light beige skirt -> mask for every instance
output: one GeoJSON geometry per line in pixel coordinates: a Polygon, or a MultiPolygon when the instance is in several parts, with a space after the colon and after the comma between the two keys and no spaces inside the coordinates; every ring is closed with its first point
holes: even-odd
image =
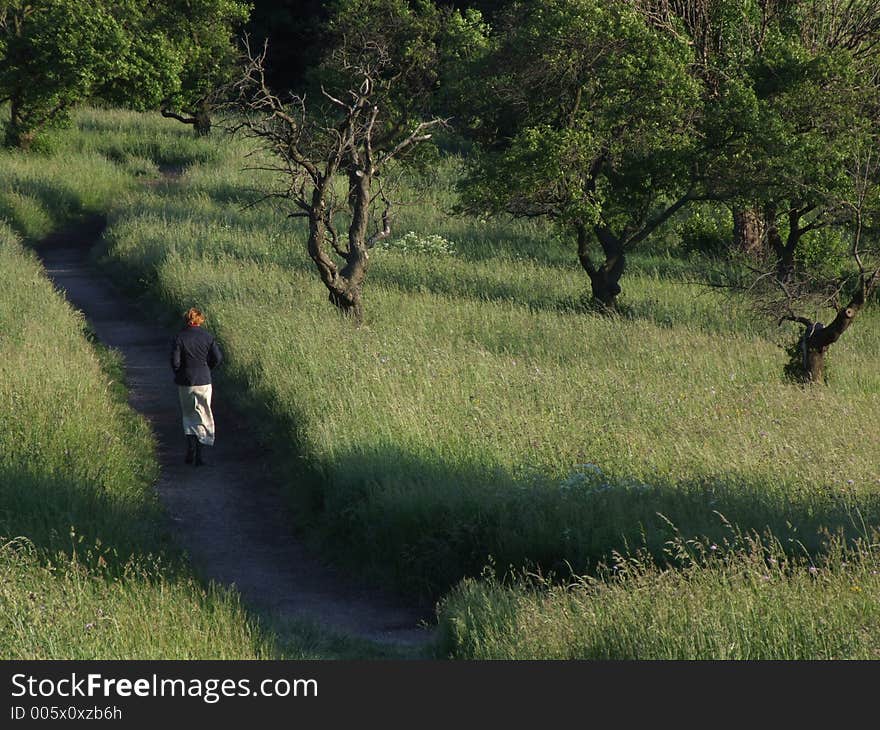
{"type": "Polygon", "coordinates": [[[195,435],[202,445],[213,446],[215,438],[214,421],[211,409],[212,384],[195,386],[178,386],[184,435],[195,435]]]}

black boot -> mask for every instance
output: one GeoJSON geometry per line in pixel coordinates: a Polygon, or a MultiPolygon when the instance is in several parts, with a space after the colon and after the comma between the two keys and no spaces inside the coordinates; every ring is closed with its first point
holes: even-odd
{"type": "Polygon", "coordinates": [[[185,459],[185,464],[192,464],[196,453],[196,446],[198,442],[197,437],[193,435],[187,435],[187,449],[185,459]]]}
{"type": "Polygon", "coordinates": [[[196,437],[195,450],[195,465],[200,466],[207,465],[203,459],[202,454],[202,445],[196,437]]]}

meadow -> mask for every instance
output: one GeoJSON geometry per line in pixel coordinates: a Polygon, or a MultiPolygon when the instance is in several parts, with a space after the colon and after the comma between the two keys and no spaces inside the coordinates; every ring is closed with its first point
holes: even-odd
{"type": "Polygon", "coordinates": [[[152,485],[156,475],[154,447],[148,427],[129,410],[120,384],[121,367],[113,353],[91,345],[82,319],[61,298],[41,273],[40,265],[4,223],[0,229],[0,528],[0,655],[5,659],[29,659],[267,657],[272,651],[231,593],[198,584],[168,542],[152,485]]]}
{"type": "MultiPolygon", "coordinates": [[[[0,212],[23,235],[35,240],[59,223],[59,210],[101,210],[109,222],[96,262],[171,325],[190,304],[204,308],[229,357],[219,387],[234,396],[285,484],[297,525],[308,539],[339,561],[412,593],[439,600],[440,656],[530,658],[585,657],[865,657],[877,644],[849,640],[870,631],[880,617],[874,528],[880,517],[880,433],[874,424],[880,395],[878,311],[870,308],[834,348],[828,387],[800,388],[783,381],[782,372],[793,331],[759,319],[746,302],[698,281],[705,267],[684,251],[674,227],[629,262],[621,314],[600,315],[582,304],[587,283],[571,244],[541,224],[453,215],[457,162],[451,157],[410,185],[412,204],[400,209],[390,245],[375,251],[365,291],[366,323],[360,329],[335,315],[305,253],[303,229],[281,209],[248,205],[270,181],[244,169],[248,144],[219,135],[198,141],[172,122],[130,113],[83,109],[73,129],[53,134],[36,161],[6,154],[0,212]]],[[[147,458],[146,436],[126,458],[147,458]]],[[[151,477],[141,463],[138,495],[151,477]]],[[[46,462],[26,450],[19,463],[46,462]]],[[[48,473],[76,474],[66,462],[48,473]]]]}
{"type": "Polygon", "coordinates": [[[57,228],[108,209],[119,191],[137,185],[139,162],[123,168],[106,156],[83,149],[61,156],[0,153],[4,184],[0,196],[0,555],[0,657],[6,659],[254,659],[370,656],[377,648],[333,636],[304,623],[277,626],[246,612],[235,591],[208,583],[195,574],[169,536],[166,519],[152,486],[158,473],[153,437],[147,423],[129,408],[120,356],[97,343],[81,314],[69,306],[44,275],[39,261],[29,248],[57,228]]]}

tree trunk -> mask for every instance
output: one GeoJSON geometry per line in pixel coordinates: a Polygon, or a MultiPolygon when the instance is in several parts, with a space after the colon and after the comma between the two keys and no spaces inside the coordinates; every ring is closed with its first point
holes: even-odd
{"type": "Polygon", "coordinates": [[[733,234],[734,249],[753,258],[761,258],[765,250],[765,243],[766,223],[759,210],[752,208],[734,208],[732,212],[734,225],[733,234]]]}
{"type": "Polygon", "coordinates": [[[772,204],[767,204],[764,209],[763,214],[765,234],[768,248],[777,258],[777,260],[781,260],[784,252],[784,247],[778,227],[777,220],[777,210],[776,206],[772,204]]]}
{"type": "Polygon", "coordinates": [[[200,113],[196,115],[194,125],[194,132],[197,137],[202,137],[209,136],[212,128],[212,122],[209,114],[200,112],[200,113]]]}
{"type": "Polygon", "coordinates": [[[160,108],[160,112],[163,117],[170,118],[185,124],[193,126],[194,134],[200,137],[209,135],[212,127],[211,111],[210,106],[206,103],[201,103],[197,108],[196,112],[189,116],[185,116],[171,110],[164,103],[160,108]]]}
{"type": "Polygon", "coordinates": [[[612,310],[617,307],[617,297],[621,291],[619,284],[619,276],[614,273],[615,265],[607,262],[592,272],[588,272],[591,284],[591,291],[593,299],[607,309],[612,310]]]}
{"type": "Polygon", "coordinates": [[[800,231],[793,230],[789,234],[786,244],[782,247],[777,260],[777,267],[776,276],[780,281],[785,282],[791,279],[795,269],[795,254],[801,235],[800,231]]]}
{"type": "Polygon", "coordinates": [[[615,309],[617,305],[617,297],[622,291],[619,283],[625,268],[625,253],[622,241],[605,226],[595,226],[595,232],[604,254],[604,261],[602,265],[587,272],[590,278],[593,298],[603,306],[609,309],[615,309]]]}
{"type": "Polygon", "coordinates": [[[796,268],[795,256],[802,237],[811,230],[815,230],[824,224],[815,222],[801,227],[801,219],[807,213],[815,209],[815,206],[808,206],[801,209],[793,206],[789,211],[789,232],[785,245],[781,247],[777,264],[777,276],[780,281],[785,281],[791,277],[796,268]]]}
{"type": "Polygon", "coordinates": [[[825,358],[828,348],[821,343],[818,337],[824,328],[821,322],[812,322],[803,318],[798,320],[804,325],[805,329],[795,347],[790,351],[791,359],[785,367],[785,372],[788,379],[804,384],[819,383],[824,382],[825,374],[825,358]]]}
{"type": "Polygon", "coordinates": [[[23,114],[21,112],[21,103],[19,98],[12,97],[10,107],[10,116],[8,124],[5,131],[4,145],[9,148],[18,148],[26,151],[30,148],[34,140],[35,136],[34,132],[26,129],[26,125],[23,114]]]}
{"type": "Polygon", "coordinates": [[[805,382],[812,383],[820,383],[824,382],[825,356],[828,348],[817,350],[808,348],[806,353],[805,372],[805,382]]]}
{"type": "Polygon", "coordinates": [[[367,175],[355,178],[354,186],[351,191],[353,212],[348,235],[348,251],[337,248],[337,254],[346,260],[341,271],[325,248],[328,231],[327,222],[325,218],[325,200],[330,182],[316,189],[312,199],[312,212],[309,217],[310,227],[308,251],[319,272],[321,279],[328,291],[328,299],[344,315],[352,318],[358,326],[362,324],[364,312],[362,297],[363,287],[369,264],[366,236],[371,181],[367,175]]]}
{"type": "Polygon", "coordinates": [[[363,309],[362,296],[363,286],[369,266],[369,259],[367,237],[371,197],[372,175],[369,169],[354,168],[349,175],[349,197],[352,213],[348,234],[348,249],[345,257],[346,263],[339,275],[344,285],[338,293],[331,293],[331,300],[345,315],[353,317],[358,327],[363,321],[363,309]]]}
{"type": "Polygon", "coordinates": [[[795,210],[789,211],[789,232],[784,242],[778,228],[777,219],[777,209],[775,205],[771,204],[766,206],[764,213],[766,235],[768,247],[776,258],[776,275],[779,281],[785,282],[790,280],[795,270],[795,254],[800,240],[805,230],[799,227],[800,216],[795,210]]]}
{"type": "Polygon", "coordinates": [[[590,278],[592,299],[605,309],[614,309],[617,305],[617,297],[621,291],[619,281],[624,270],[625,258],[622,242],[606,228],[594,225],[593,231],[603,250],[605,260],[602,265],[596,266],[590,255],[590,235],[586,226],[580,222],[575,225],[577,236],[579,261],[590,278]]]}
{"type": "Polygon", "coordinates": [[[363,283],[366,273],[366,267],[365,262],[357,261],[349,261],[340,273],[335,286],[329,290],[329,301],[334,304],[344,316],[352,318],[357,326],[362,325],[364,312],[362,299],[363,283]]]}
{"type": "Polygon", "coordinates": [[[206,103],[201,103],[194,114],[194,131],[197,136],[202,137],[210,135],[212,124],[210,113],[210,106],[206,103]]]}
{"type": "Polygon", "coordinates": [[[10,123],[6,130],[4,140],[4,145],[9,148],[17,148],[27,152],[31,147],[35,138],[34,133],[25,131],[14,124],[10,123]]]}
{"type": "Polygon", "coordinates": [[[827,327],[818,322],[812,323],[806,320],[801,320],[806,328],[800,342],[803,371],[802,379],[804,383],[817,383],[824,382],[825,372],[825,358],[828,350],[850,326],[876,288],[880,279],[877,274],[866,280],[863,275],[856,291],[847,305],[841,308],[827,327]]]}

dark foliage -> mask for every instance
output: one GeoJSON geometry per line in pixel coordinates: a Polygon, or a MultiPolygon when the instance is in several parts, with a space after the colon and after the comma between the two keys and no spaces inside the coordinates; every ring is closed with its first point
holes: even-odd
{"type": "Polygon", "coordinates": [[[254,0],[253,9],[247,31],[251,35],[253,47],[261,47],[265,41],[269,40],[270,52],[266,60],[267,82],[280,93],[298,88],[302,82],[307,69],[317,63],[324,45],[324,28],[329,16],[330,0],[254,0]]]}

